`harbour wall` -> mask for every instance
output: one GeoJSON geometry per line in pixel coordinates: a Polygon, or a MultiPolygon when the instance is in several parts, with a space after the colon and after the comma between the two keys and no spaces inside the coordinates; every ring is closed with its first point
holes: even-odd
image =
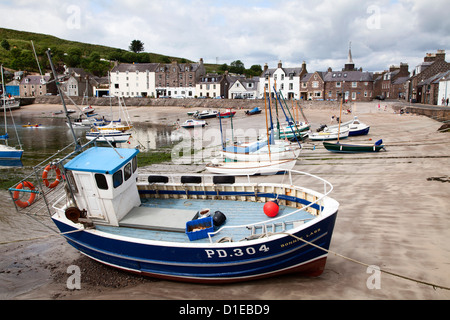
{"type": "MultiPolygon", "coordinates": [[[[159,98],[124,98],[125,105],[129,106],[146,107],[144,106],[173,107],[187,107],[201,109],[217,108],[250,109],[257,107],[264,109],[265,105],[264,100],[258,99],[253,100],[237,99],[181,99],[159,98]]],[[[438,121],[445,122],[450,120],[450,107],[433,106],[423,105],[412,105],[399,101],[392,101],[392,107],[398,111],[403,108],[408,112],[414,114],[423,115],[434,119],[438,121]]],[[[301,101],[299,105],[303,108],[331,108],[339,110],[339,103],[335,101],[301,101]]],[[[118,98],[103,98],[89,98],[88,104],[92,106],[118,106],[118,98]]],[[[35,104],[61,104],[61,100],[59,96],[37,96],[34,101],[35,104]]],[[[86,105],[82,97],[70,97],[70,99],[65,99],[66,105],[73,105],[74,103],[79,106],[86,105]]],[[[291,100],[285,102],[289,106],[293,105],[291,100]]],[[[372,103],[378,103],[376,100],[372,103]]]]}

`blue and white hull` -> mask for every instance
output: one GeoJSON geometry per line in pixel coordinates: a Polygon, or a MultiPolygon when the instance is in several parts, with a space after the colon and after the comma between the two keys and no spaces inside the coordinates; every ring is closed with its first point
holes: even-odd
{"type": "MultiPolygon", "coordinates": [[[[66,234],[67,241],[82,253],[98,261],[111,266],[144,275],[159,278],[181,281],[203,283],[222,283],[252,280],[288,273],[299,273],[311,276],[318,276],[323,272],[327,256],[327,252],[296,239],[301,238],[325,250],[329,249],[337,212],[307,228],[302,228],[288,235],[284,234],[238,244],[234,243],[181,244],[153,241],[138,241],[96,230],[89,230],[66,234]]],[[[76,230],[73,226],[54,218],[56,224],[61,232],[66,232],[76,230]]]]}

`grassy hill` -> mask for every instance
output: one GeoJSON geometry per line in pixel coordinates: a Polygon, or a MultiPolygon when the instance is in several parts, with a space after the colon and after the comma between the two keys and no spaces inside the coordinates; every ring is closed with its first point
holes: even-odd
{"type": "MultiPolygon", "coordinates": [[[[142,52],[138,54],[125,50],[101,45],[97,45],[61,39],[50,35],[0,28],[0,62],[6,68],[17,71],[39,72],[39,68],[35,58],[31,42],[33,42],[39,62],[43,72],[51,70],[46,55],[46,49],[51,48],[52,52],[52,59],[56,67],[58,72],[62,72],[64,64],[70,67],[80,67],[98,76],[105,76],[109,70],[113,67],[112,61],[117,61],[121,63],[169,63],[174,60],[180,63],[194,62],[184,58],[167,56],[155,53],[142,52]],[[4,46],[9,47],[5,50],[4,46]]],[[[210,64],[205,63],[206,73],[223,73],[225,69],[235,73],[251,75],[258,75],[262,72],[261,65],[255,72],[252,68],[245,70],[242,64],[242,70],[237,71],[222,65],[210,64]]]]}
{"type": "MultiPolygon", "coordinates": [[[[0,28],[0,43],[6,40],[9,45],[9,51],[0,45],[0,62],[7,68],[14,70],[24,70],[32,72],[38,72],[39,70],[32,47],[32,40],[42,69],[50,70],[45,52],[48,48],[52,49],[54,63],[61,68],[65,64],[71,67],[82,67],[98,75],[104,75],[105,71],[111,69],[111,64],[100,59],[103,59],[127,63],[142,62],[169,63],[174,60],[181,62],[193,62],[186,59],[177,57],[171,57],[154,53],[142,53],[136,54],[132,52],[125,50],[101,45],[97,45],[66,40],[49,35],[14,30],[10,29],[0,28]]],[[[209,65],[209,69],[215,69],[215,65],[209,65]]]]}

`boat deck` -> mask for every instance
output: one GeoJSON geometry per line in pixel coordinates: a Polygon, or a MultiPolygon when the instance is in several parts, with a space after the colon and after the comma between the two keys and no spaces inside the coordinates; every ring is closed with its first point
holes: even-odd
{"type": "MultiPolygon", "coordinates": [[[[291,215],[287,215],[297,210],[291,207],[280,205],[280,210],[276,220],[272,222],[265,214],[263,210],[264,203],[227,200],[197,199],[162,199],[150,198],[143,199],[140,207],[134,209],[119,222],[120,227],[102,226],[96,226],[98,230],[118,235],[142,239],[175,242],[190,242],[185,230],[186,222],[191,221],[199,210],[209,208],[212,216],[217,211],[221,211],[226,217],[226,222],[220,227],[227,227],[211,238],[214,242],[222,238],[227,237],[237,241],[259,237],[264,232],[283,232],[317,217],[305,211],[299,211],[291,215]],[[258,222],[262,222],[255,226],[249,226],[258,222]]],[[[210,241],[208,237],[194,241],[201,243],[210,241]]]]}

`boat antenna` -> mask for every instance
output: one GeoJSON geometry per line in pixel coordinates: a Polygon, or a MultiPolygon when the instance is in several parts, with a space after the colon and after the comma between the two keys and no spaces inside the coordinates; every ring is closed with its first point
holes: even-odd
{"type": "Polygon", "coordinates": [[[60,96],[64,111],[65,111],[66,116],[68,124],[75,142],[75,150],[77,151],[82,148],[78,141],[73,128],[70,116],[69,116],[63,95],[63,93],[60,87],[59,79],[52,61],[51,56],[51,52],[50,48],[46,51],[49,61],[53,75],[55,78],[55,82],[58,92],[59,96],[60,96]]]}

